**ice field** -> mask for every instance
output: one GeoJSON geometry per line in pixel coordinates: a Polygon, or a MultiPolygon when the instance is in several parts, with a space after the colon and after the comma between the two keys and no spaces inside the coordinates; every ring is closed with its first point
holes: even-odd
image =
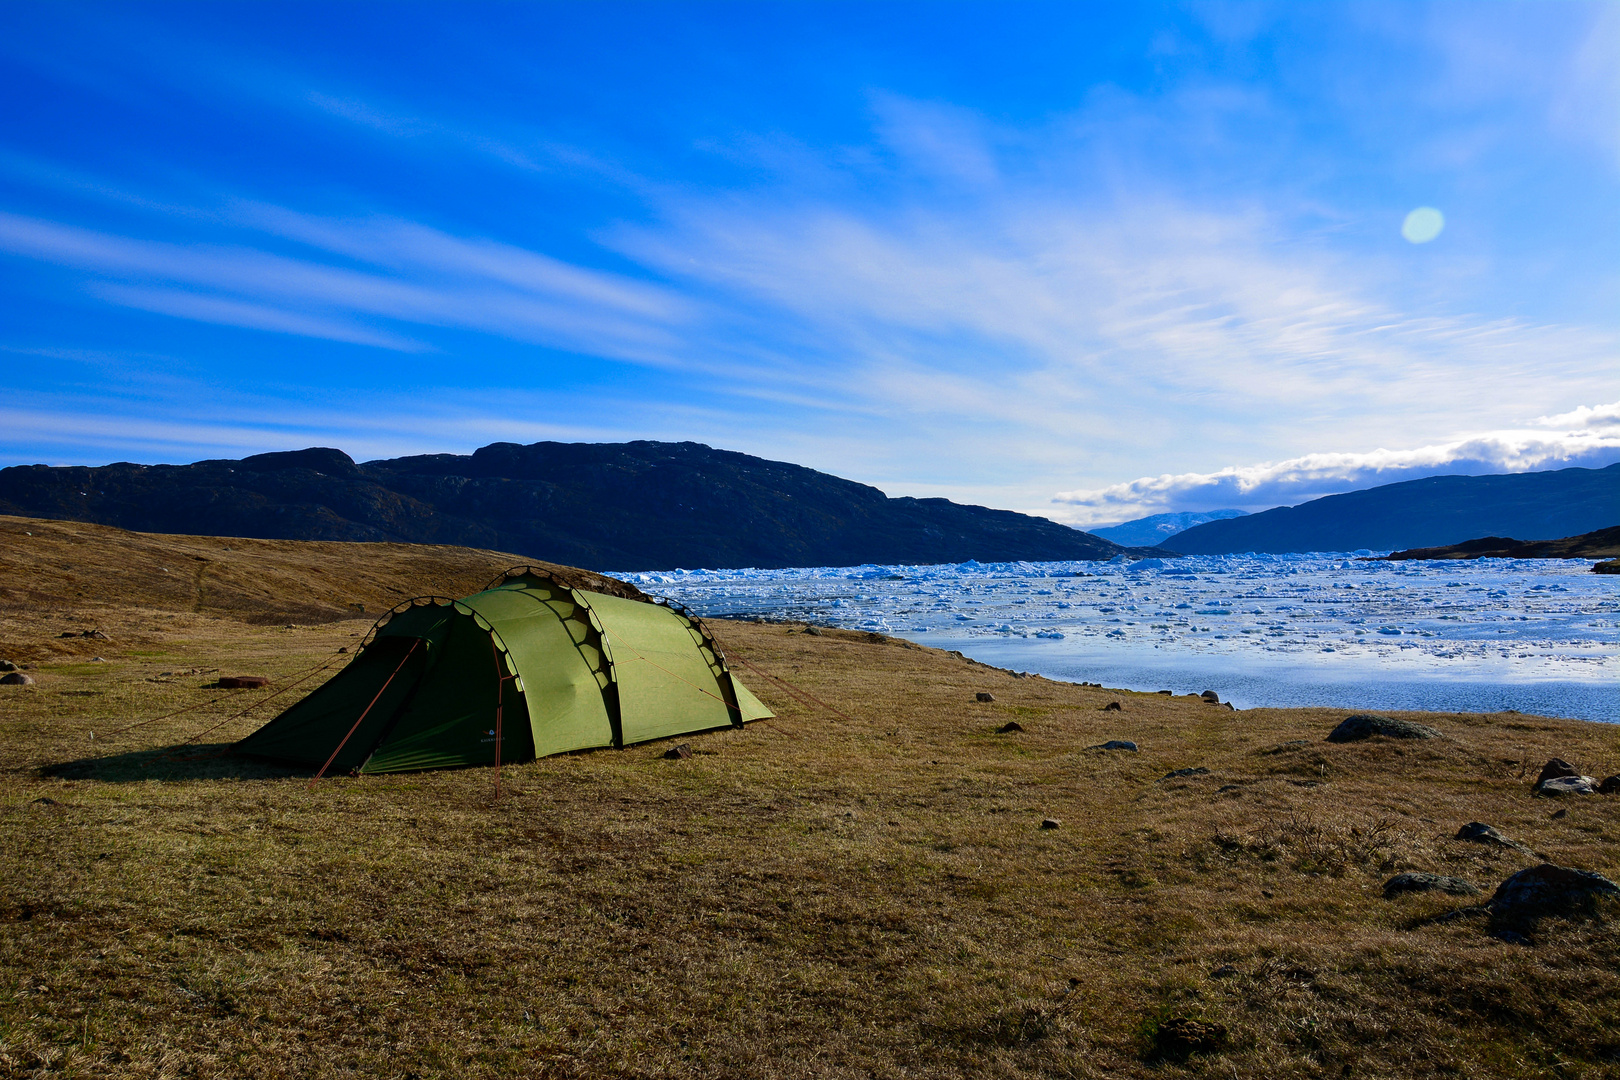
{"type": "Polygon", "coordinates": [[[1216,691],[1239,708],[1317,704],[1360,708],[1522,712],[1620,722],[1620,576],[1592,574],[1589,560],[1369,561],[1356,555],[1211,556],[1161,560],[702,571],[622,574],[649,593],[671,597],[703,615],[793,619],[846,628],[874,630],[962,653],[996,666],[1130,690],[1216,691]]]}

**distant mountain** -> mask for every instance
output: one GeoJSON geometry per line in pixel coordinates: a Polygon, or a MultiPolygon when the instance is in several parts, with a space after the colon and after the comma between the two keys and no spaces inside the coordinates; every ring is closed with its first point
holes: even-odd
{"type": "Polygon", "coordinates": [[[1530,559],[1543,558],[1573,558],[1612,559],[1620,556],[1620,525],[1576,536],[1550,540],[1527,542],[1501,537],[1486,537],[1444,547],[1410,549],[1394,552],[1384,557],[1388,561],[1496,558],[1530,559]]]}
{"type": "Polygon", "coordinates": [[[1444,546],[1483,536],[1522,537],[1534,540],[1572,536],[1620,524],[1620,463],[1603,469],[1572,468],[1546,472],[1482,476],[1437,476],[1322,498],[1293,507],[1282,507],[1237,519],[1212,522],[1179,533],[1171,546],[1186,554],[1218,554],[1249,551],[1262,552],[1385,550],[1444,546]]]}
{"type": "Polygon", "coordinates": [[[1205,512],[1190,512],[1157,514],[1129,521],[1117,525],[1087,530],[1092,534],[1123,545],[1160,545],[1171,537],[1192,527],[1212,521],[1229,519],[1248,515],[1246,511],[1235,509],[1224,509],[1205,512]]]}
{"type": "Polygon", "coordinates": [[[935,499],[889,498],[874,488],[798,466],[692,444],[642,441],[618,444],[496,443],[468,455],[424,455],[357,464],[340,450],[320,448],[182,465],[75,467],[20,466],[0,470],[0,513],[88,522],[141,531],[277,539],[383,541],[455,544],[514,552],[532,558],[601,570],[762,567],[985,561],[1107,560],[1128,549],[1046,519],[935,499]]]}

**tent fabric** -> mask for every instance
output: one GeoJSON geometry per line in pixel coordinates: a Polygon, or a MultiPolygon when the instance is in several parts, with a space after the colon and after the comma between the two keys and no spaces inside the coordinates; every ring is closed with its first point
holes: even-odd
{"type": "Polygon", "coordinates": [[[519,762],[580,749],[625,745],[745,723],[773,715],[728,669],[723,653],[699,620],[672,605],[649,603],[566,587],[544,570],[524,567],[509,571],[484,591],[462,599],[421,597],[401,605],[380,620],[362,650],[337,676],[235,746],[245,754],[365,774],[489,764],[500,762],[519,762]]]}

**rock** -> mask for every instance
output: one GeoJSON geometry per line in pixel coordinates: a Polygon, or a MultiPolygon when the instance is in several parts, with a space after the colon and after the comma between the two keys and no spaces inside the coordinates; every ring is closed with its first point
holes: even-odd
{"type": "Polygon", "coordinates": [[[1168,696],[1173,696],[1173,690],[1164,689],[1155,692],[1159,695],[1168,696]]]}
{"type": "Polygon", "coordinates": [[[1620,773],[1606,778],[1598,785],[1597,790],[1599,794],[1615,794],[1620,793],[1620,773]]]}
{"type": "Polygon", "coordinates": [[[107,662],[105,657],[98,656],[94,656],[90,658],[90,662],[107,662]]]}
{"type": "Polygon", "coordinates": [[[1593,778],[1585,776],[1557,776],[1538,783],[1531,794],[1548,797],[1570,795],[1593,795],[1597,793],[1597,783],[1593,778]]]}
{"type": "Polygon", "coordinates": [[[1092,745],[1085,749],[1116,750],[1120,750],[1134,752],[1138,752],[1138,745],[1128,740],[1111,740],[1104,743],[1092,745]]]}
{"type": "Polygon", "coordinates": [[[6,674],[0,677],[0,685],[32,685],[36,682],[32,677],[21,672],[14,671],[6,674]]]}
{"type": "Polygon", "coordinates": [[[999,733],[1004,734],[1020,732],[1024,731],[1021,725],[1014,721],[1010,721],[997,730],[999,733]]]}
{"type": "Polygon", "coordinates": [[[803,632],[808,635],[815,636],[823,636],[823,632],[820,627],[812,625],[808,625],[803,632]]]}
{"type": "Polygon", "coordinates": [[[1440,737],[1442,733],[1436,729],[1425,725],[1374,714],[1355,714],[1346,718],[1327,737],[1327,741],[1338,743],[1362,740],[1376,735],[1404,739],[1426,739],[1440,737]]]}
{"type": "Polygon", "coordinates": [[[1061,823],[1058,819],[1052,818],[1044,818],[1039,826],[1043,830],[1054,830],[1061,827],[1061,823]]]}
{"type": "Polygon", "coordinates": [[[347,654],[349,650],[346,646],[340,646],[337,650],[337,654],[347,654]]]}
{"type": "Polygon", "coordinates": [[[1537,778],[1536,786],[1548,780],[1565,777],[1576,777],[1582,775],[1577,769],[1568,762],[1560,758],[1552,758],[1547,761],[1537,778]]]}
{"type": "Polygon", "coordinates": [[[996,701],[992,693],[980,691],[975,694],[975,701],[983,703],[989,703],[996,701]]]}
{"type": "Polygon", "coordinates": [[[1620,885],[1597,873],[1545,863],[1512,874],[1501,883],[1486,906],[1495,918],[1510,920],[1531,920],[1546,914],[1578,912],[1601,898],[1620,898],[1620,885]]]}
{"type": "Polygon", "coordinates": [[[1386,899],[1409,892],[1441,891],[1451,895],[1477,895],[1480,891],[1477,887],[1459,878],[1422,872],[1405,872],[1396,875],[1384,883],[1383,891],[1386,899]]]}
{"type": "Polygon", "coordinates": [[[0,660],[0,672],[8,672],[17,670],[17,665],[13,662],[9,660],[0,660]]]}
{"type": "Polygon", "coordinates": [[[1549,818],[1556,820],[1567,818],[1568,814],[1567,808],[1561,808],[1551,814],[1549,818]]]}
{"type": "Polygon", "coordinates": [[[1513,849],[1527,855],[1535,854],[1527,846],[1520,842],[1510,839],[1493,827],[1483,823],[1475,821],[1462,826],[1456,834],[1454,839],[1513,849]]]}
{"type": "Polygon", "coordinates": [[[1102,711],[1122,711],[1122,704],[1118,701],[1111,701],[1102,707],[1102,711]]]}
{"type": "Polygon", "coordinates": [[[270,679],[262,676],[221,676],[218,680],[218,687],[223,688],[267,688],[270,684],[270,679]]]}
{"type": "Polygon", "coordinates": [[[1206,690],[1199,695],[1203,701],[1212,704],[1219,704],[1220,700],[1218,694],[1212,690],[1206,690]]]}
{"type": "Polygon", "coordinates": [[[1160,781],[1175,778],[1189,777],[1209,774],[1210,770],[1206,767],[1193,767],[1170,771],[1160,781]]]}
{"type": "Polygon", "coordinates": [[[689,744],[682,743],[675,746],[665,751],[662,757],[666,759],[674,760],[679,759],[687,759],[693,757],[693,752],[689,744]]]}

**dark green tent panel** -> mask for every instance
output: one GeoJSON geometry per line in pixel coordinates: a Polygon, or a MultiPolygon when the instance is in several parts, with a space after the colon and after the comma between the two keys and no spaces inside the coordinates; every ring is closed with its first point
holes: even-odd
{"type": "Polygon", "coordinates": [[[383,773],[526,760],[583,748],[617,746],[744,723],[773,714],[730,673],[723,654],[699,621],[674,608],[566,587],[543,571],[519,567],[485,591],[460,600],[420,597],[386,615],[354,660],[329,682],[236,745],[241,753],[323,767],[329,772],[383,773]]]}

